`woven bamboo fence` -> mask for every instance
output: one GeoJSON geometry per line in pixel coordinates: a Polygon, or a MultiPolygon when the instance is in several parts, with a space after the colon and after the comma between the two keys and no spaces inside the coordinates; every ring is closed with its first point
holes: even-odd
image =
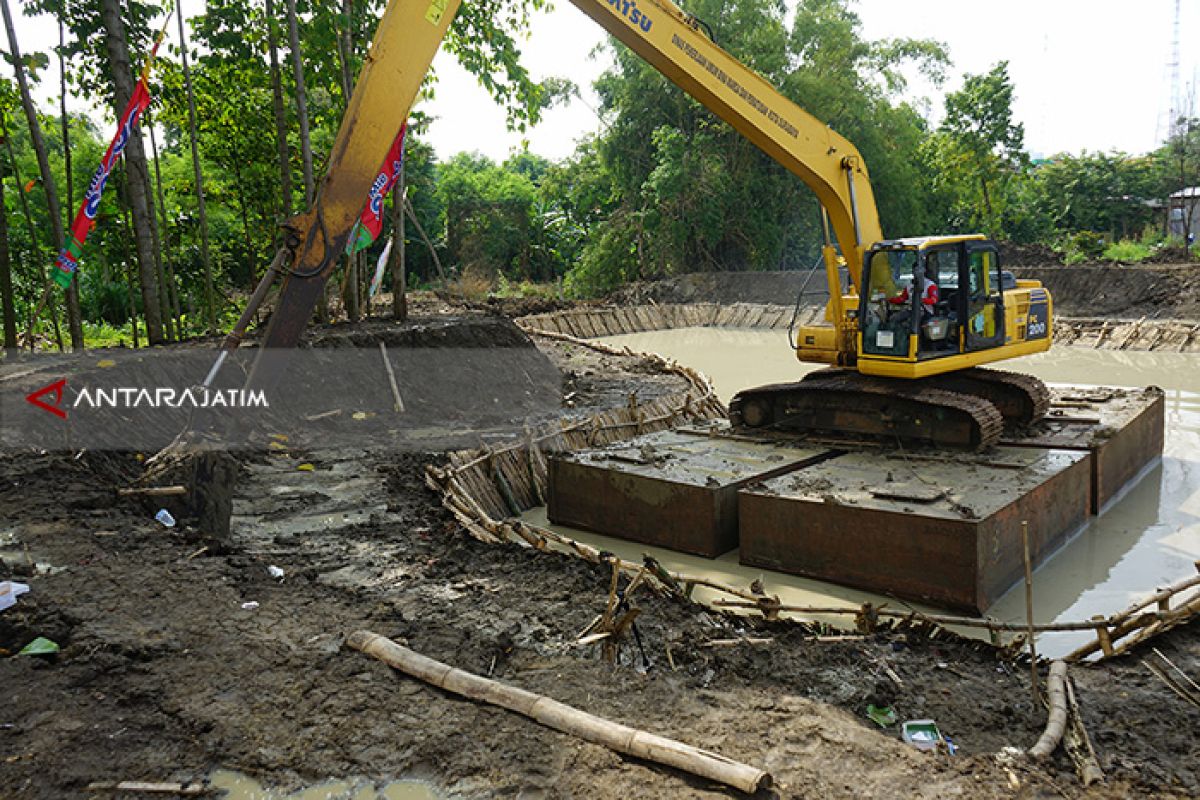
{"type": "MultiPolygon", "coordinates": [[[[586,307],[524,317],[517,320],[517,324],[528,331],[559,333],[585,339],[639,332],[689,327],[716,327],[754,329],[786,329],[791,321],[794,309],[789,306],[740,303],[729,305],[701,303],[697,304],[651,304],[647,305],[586,307]]],[[[797,324],[812,324],[824,319],[824,306],[801,306],[797,318],[797,324]]]]}
{"type": "Polygon", "coordinates": [[[1092,319],[1056,319],[1055,343],[1102,349],[1188,353],[1200,352],[1200,322],[1185,320],[1150,320],[1144,317],[1138,320],[1092,319]]]}

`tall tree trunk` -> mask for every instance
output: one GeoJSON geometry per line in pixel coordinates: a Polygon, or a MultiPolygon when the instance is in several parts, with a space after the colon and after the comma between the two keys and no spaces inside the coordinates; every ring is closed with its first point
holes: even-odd
{"type": "MultiPolygon", "coordinates": [[[[147,330],[147,340],[150,345],[161,344],[164,340],[158,287],[157,270],[154,252],[153,220],[147,195],[148,179],[148,166],[139,130],[129,137],[124,154],[127,176],[127,190],[134,228],[137,268],[147,330]]],[[[118,119],[126,107],[134,91],[134,78],[121,10],[120,0],[101,0],[101,15],[105,33],[105,43],[114,89],[115,110],[118,119]]]]}
{"type": "MultiPolygon", "coordinates": [[[[352,91],[350,72],[350,62],[353,44],[350,29],[350,18],[353,9],[351,0],[342,0],[341,12],[344,24],[338,34],[337,43],[344,114],[348,108],[352,91]]],[[[343,300],[345,310],[350,321],[357,322],[361,318],[359,273],[362,259],[360,253],[352,253],[345,258],[346,279],[344,283],[343,300]]]]}
{"type": "MultiPolygon", "coordinates": [[[[155,132],[152,124],[147,124],[149,129],[155,178],[155,191],[159,224],[159,228],[162,233],[160,243],[164,252],[170,251],[166,241],[167,221],[161,174],[155,132]]],[[[176,339],[181,341],[186,337],[182,323],[176,276],[171,258],[165,256],[165,285],[167,292],[168,314],[173,318],[176,339]]]]}
{"type": "MultiPolygon", "coordinates": [[[[7,32],[10,57],[12,61],[23,108],[29,128],[47,201],[47,210],[50,218],[54,245],[57,254],[65,247],[64,225],[55,182],[50,167],[45,143],[30,92],[10,11],[8,0],[0,0],[0,9],[7,32]]],[[[67,292],[68,313],[71,321],[72,349],[83,350],[83,335],[79,312],[77,283],[74,279],[67,292]]]]}
{"type": "MultiPolygon", "coordinates": [[[[286,13],[294,81],[297,116],[300,138],[305,196],[304,209],[310,208],[313,202],[315,191],[315,185],[307,106],[307,96],[299,34],[295,0],[286,0],[286,13]]],[[[317,310],[318,319],[323,322],[328,322],[330,317],[328,303],[329,283],[322,288],[317,310]]]]}
{"type": "Polygon", "coordinates": [[[407,318],[406,287],[406,243],[405,204],[406,196],[405,163],[402,159],[399,176],[393,192],[393,208],[392,212],[393,230],[393,244],[388,267],[392,277],[393,303],[393,315],[398,322],[405,322],[407,318]]]}
{"type": "Polygon", "coordinates": [[[249,282],[251,291],[259,279],[255,274],[254,266],[255,256],[252,236],[249,229],[248,214],[244,193],[244,188],[240,171],[236,158],[231,161],[235,182],[235,194],[238,204],[240,220],[242,224],[246,263],[250,265],[249,282]]]}
{"type": "MultiPolygon", "coordinates": [[[[37,279],[44,283],[48,280],[46,270],[50,265],[49,260],[43,257],[41,245],[38,235],[38,229],[33,220],[26,196],[22,189],[23,183],[12,145],[12,141],[8,131],[6,115],[0,110],[0,133],[6,148],[16,185],[16,191],[30,238],[30,244],[34,261],[38,265],[35,272],[37,279]]],[[[59,322],[57,306],[53,293],[51,293],[49,304],[53,329],[58,350],[62,352],[64,348],[59,322]]],[[[35,310],[31,308],[31,313],[28,325],[31,334],[29,344],[32,352],[34,346],[32,334],[37,321],[33,318],[35,310]]]]}
{"type": "Polygon", "coordinates": [[[278,55],[278,45],[275,26],[276,17],[274,0],[266,0],[266,15],[270,71],[273,99],[273,109],[276,126],[276,138],[280,175],[280,198],[281,218],[286,219],[292,215],[292,191],[291,182],[290,151],[287,138],[288,126],[283,94],[282,77],[278,55]]]}
{"type": "Polygon", "coordinates": [[[132,215],[129,210],[131,205],[130,198],[130,174],[128,162],[124,162],[124,166],[119,175],[119,182],[123,204],[125,208],[123,215],[128,234],[124,239],[125,269],[128,285],[129,309],[133,348],[137,349],[139,345],[138,318],[135,299],[137,292],[134,271],[130,265],[136,260],[129,251],[128,243],[131,239],[136,242],[137,238],[132,215]]]}
{"type": "MultiPolygon", "coordinates": [[[[58,57],[60,72],[60,120],[62,131],[64,166],[67,190],[67,206],[65,210],[64,225],[68,227],[75,210],[73,173],[69,117],[66,106],[67,88],[65,64],[65,27],[61,16],[58,21],[59,35],[59,46],[58,57]]],[[[74,349],[83,349],[82,316],[79,297],[78,274],[75,274],[66,293],[68,321],[74,349]]]]}
{"type": "Polygon", "coordinates": [[[65,177],[67,190],[67,215],[64,219],[64,224],[70,225],[70,215],[75,211],[72,159],[69,126],[69,118],[66,105],[67,89],[65,62],[65,38],[64,23],[61,16],[58,21],[59,39],[59,46],[58,57],[60,72],[60,120],[62,133],[65,177]]]}
{"type": "Polygon", "coordinates": [[[7,218],[4,193],[3,166],[0,162],[0,312],[3,316],[3,345],[6,352],[11,358],[18,352],[17,330],[13,289],[7,218]]]}
{"type": "Polygon", "coordinates": [[[210,334],[217,331],[216,311],[216,294],[210,256],[208,229],[202,170],[198,144],[195,97],[190,72],[187,41],[181,4],[181,0],[174,0],[178,26],[182,67],[188,102],[189,133],[201,237],[201,253],[205,282],[206,315],[210,334]]]}
{"type": "MultiPolygon", "coordinates": [[[[154,193],[149,182],[149,169],[147,169],[147,196],[150,203],[150,214],[156,276],[158,307],[165,335],[168,340],[175,339],[174,322],[171,311],[164,265],[162,238],[159,216],[153,199],[154,193]]],[[[151,158],[156,174],[158,169],[157,156],[157,148],[153,141],[153,121],[148,107],[143,117],[144,127],[150,130],[152,142],[151,158]]]]}
{"type": "Polygon", "coordinates": [[[295,0],[286,0],[287,20],[296,96],[296,104],[301,146],[305,189],[305,208],[311,207],[314,198],[315,188],[307,106],[307,95],[298,27],[298,23],[295,0]]]}

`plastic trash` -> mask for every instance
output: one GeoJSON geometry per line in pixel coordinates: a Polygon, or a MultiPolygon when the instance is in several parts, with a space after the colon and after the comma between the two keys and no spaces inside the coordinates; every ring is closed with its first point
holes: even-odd
{"type": "Polygon", "coordinates": [[[866,716],[881,727],[886,727],[893,725],[897,722],[897,717],[894,708],[890,706],[882,707],[878,707],[872,704],[868,704],[866,711],[866,716]]]}
{"type": "Polygon", "coordinates": [[[175,526],[176,521],[166,508],[158,510],[154,518],[165,527],[170,528],[175,526]]]}
{"type": "Polygon", "coordinates": [[[51,655],[60,652],[60,648],[58,644],[44,637],[38,637],[32,641],[19,651],[17,655],[51,655]]]}
{"type": "Polygon", "coordinates": [[[254,610],[258,608],[260,604],[256,601],[248,601],[241,604],[241,608],[244,610],[254,610]]]}
{"type": "Polygon", "coordinates": [[[902,726],[902,737],[905,742],[909,743],[922,750],[935,750],[944,740],[934,720],[930,719],[905,721],[902,726]]]}
{"type": "Polygon", "coordinates": [[[30,588],[26,584],[10,581],[2,581],[0,584],[0,612],[14,605],[17,597],[28,592],[30,588]]]}
{"type": "Polygon", "coordinates": [[[284,578],[285,574],[284,570],[274,565],[268,565],[267,570],[268,574],[273,578],[277,580],[281,580],[284,578]]]}

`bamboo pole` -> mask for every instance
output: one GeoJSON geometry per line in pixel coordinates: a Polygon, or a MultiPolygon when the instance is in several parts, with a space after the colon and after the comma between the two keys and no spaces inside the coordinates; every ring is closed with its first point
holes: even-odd
{"type": "Polygon", "coordinates": [[[733,787],[750,794],[771,786],[773,777],[765,771],[677,741],[622,725],[537,694],[455,668],[422,655],[369,631],[361,630],[353,633],[346,642],[349,646],[376,658],[406,674],[458,695],[514,711],[553,729],[640,759],[664,765],[733,787]]]}
{"type": "Polygon", "coordinates": [[[1034,619],[1032,585],[1032,571],[1027,520],[1022,522],[1021,528],[1023,548],[1025,591],[1027,624],[1027,642],[1030,656],[1031,688],[1033,703],[1033,707],[1036,711],[1040,697],[1038,681],[1038,662],[1035,643],[1034,619]]]}
{"type": "Polygon", "coordinates": [[[1063,736],[1067,719],[1067,703],[1065,685],[1067,666],[1064,661],[1056,660],[1051,665],[1047,682],[1047,691],[1050,710],[1046,727],[1038,742],[1027,752],[1031,758],[1040,759],[1049,756],[1057,747],[1063,736]]]}
{"type": "Polygon", "coordinates": [[[390,387],[394,400],[394,410],[399,413],[405,413],[405,407],[400,392],[392,365],[388,356],[385,343],[381,340],[378,344],[390,387]]]}
{"type": "Polygon", "coordinates": [[[187,487],[180,485],[174,485],[170,486],[140,487],[119,488],[117,492],[119,496],[147,496],[151,497],[170,496],[180,496],[188,494],[187,487]]]}

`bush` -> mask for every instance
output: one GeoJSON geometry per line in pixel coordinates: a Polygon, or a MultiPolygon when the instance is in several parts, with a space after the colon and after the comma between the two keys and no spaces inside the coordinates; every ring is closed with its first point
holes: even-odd
{"type": "Polygon", "coordinates": [[[1106,241],[1103,235],[1092,231],[1078,231],[1068,236],[1060,243],[1058,249],[1064,254],[1064,263],[1071,265],[1100,259],[1104,255],[1106,248],[1106,241]]]}
{"type": "Polygon", "coordinates": [[[1104,251],[1103,256],[1105,260],[1136,264],[1146,260],[1153,252],[1152,247],[1144,243],[1128,240],[1123,240],[1108,246],[1104,251]]]}

